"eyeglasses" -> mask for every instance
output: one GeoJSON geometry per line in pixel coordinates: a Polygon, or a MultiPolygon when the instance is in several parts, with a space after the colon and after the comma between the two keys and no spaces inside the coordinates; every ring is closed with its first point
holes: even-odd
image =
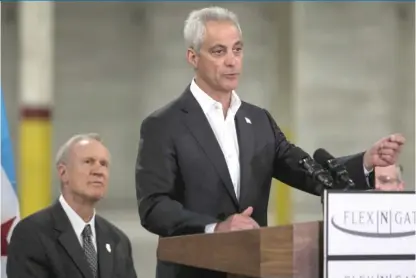
{"type": "Polygon", "coordinates": [[[387,176],[379,176],[378,178],[377,176],[377,181],[382,185],[387,185],[398,184],[402,181],[400,179],[387,176]]]}

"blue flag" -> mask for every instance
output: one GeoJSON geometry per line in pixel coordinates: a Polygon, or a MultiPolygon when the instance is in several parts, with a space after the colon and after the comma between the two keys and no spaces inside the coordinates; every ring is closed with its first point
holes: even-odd
{"type": "Polygon", "coordinates": [[[20,218],[20,214],[18,196],[16,182],[16,175],[14,163],[14,159],[12,145],[12,141],[10,136],[8,123],[4,100],[3,97],[2,91],[0,88],[1,102],[1,270],[0,277],[6,277],[7,247],[14,227],[20,218]]]}

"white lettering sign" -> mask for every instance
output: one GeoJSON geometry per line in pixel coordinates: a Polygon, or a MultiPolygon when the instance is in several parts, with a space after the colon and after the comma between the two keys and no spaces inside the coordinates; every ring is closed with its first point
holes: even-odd
{"type": "Polygon", "coordinates": [[[382,192],[378,191],[358,192],[345,192],[326,192],[324,206],[324,278],[416,278],[416,192],[382,192]]]}
{"type": "Polygon", "coordinates": [[[385,254],[414,254],[416,243],[416,194],[404,194],[380,192],[374,193],[328,193],[328,213],[325,218],[326,222],[328,239],[327,243],[328,249],[328,255],[362,255],[370,254],[374,255],[385,254]]]}
{"type": "Polygon", "coordinates": [[[390,261],[386,262],[382,261],[330,261],[328,264],[328,271],[330,274],[327,278],[416,278],[416,265],[414,261],[390,261]]]}

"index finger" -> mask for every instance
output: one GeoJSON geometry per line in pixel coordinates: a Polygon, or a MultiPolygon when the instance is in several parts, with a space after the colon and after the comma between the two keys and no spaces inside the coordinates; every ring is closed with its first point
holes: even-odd
{"type": "Polygon", "coordinates": [[[389,136],[388,141],[393,142],[395,142],[400,144],[404,144],[405,143],[405,139],[403,135],[399,134],[394,134],[389,136]]]}

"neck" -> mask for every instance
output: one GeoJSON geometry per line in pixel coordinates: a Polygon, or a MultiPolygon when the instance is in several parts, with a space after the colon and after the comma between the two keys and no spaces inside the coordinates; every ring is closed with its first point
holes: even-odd
{"type": "Polygon", "coordinates": [[[63,193],[63,196],[65,200],[68,204],[85,222],[89,222],[92,218],[94,214],[94,204],[90,202],[89,202],[82,198],[78,196],[63,193]]]}
{"type": "Polygon", "coordinates": [[[223,108],[224,116],[226,116],[226,114],[230,106],[232,94],[232,91],[219,91],[211,88],[201,79],[197,77],[195,77],[195,83],[208,95],[215,100],[221,103],[223,108]]]}

